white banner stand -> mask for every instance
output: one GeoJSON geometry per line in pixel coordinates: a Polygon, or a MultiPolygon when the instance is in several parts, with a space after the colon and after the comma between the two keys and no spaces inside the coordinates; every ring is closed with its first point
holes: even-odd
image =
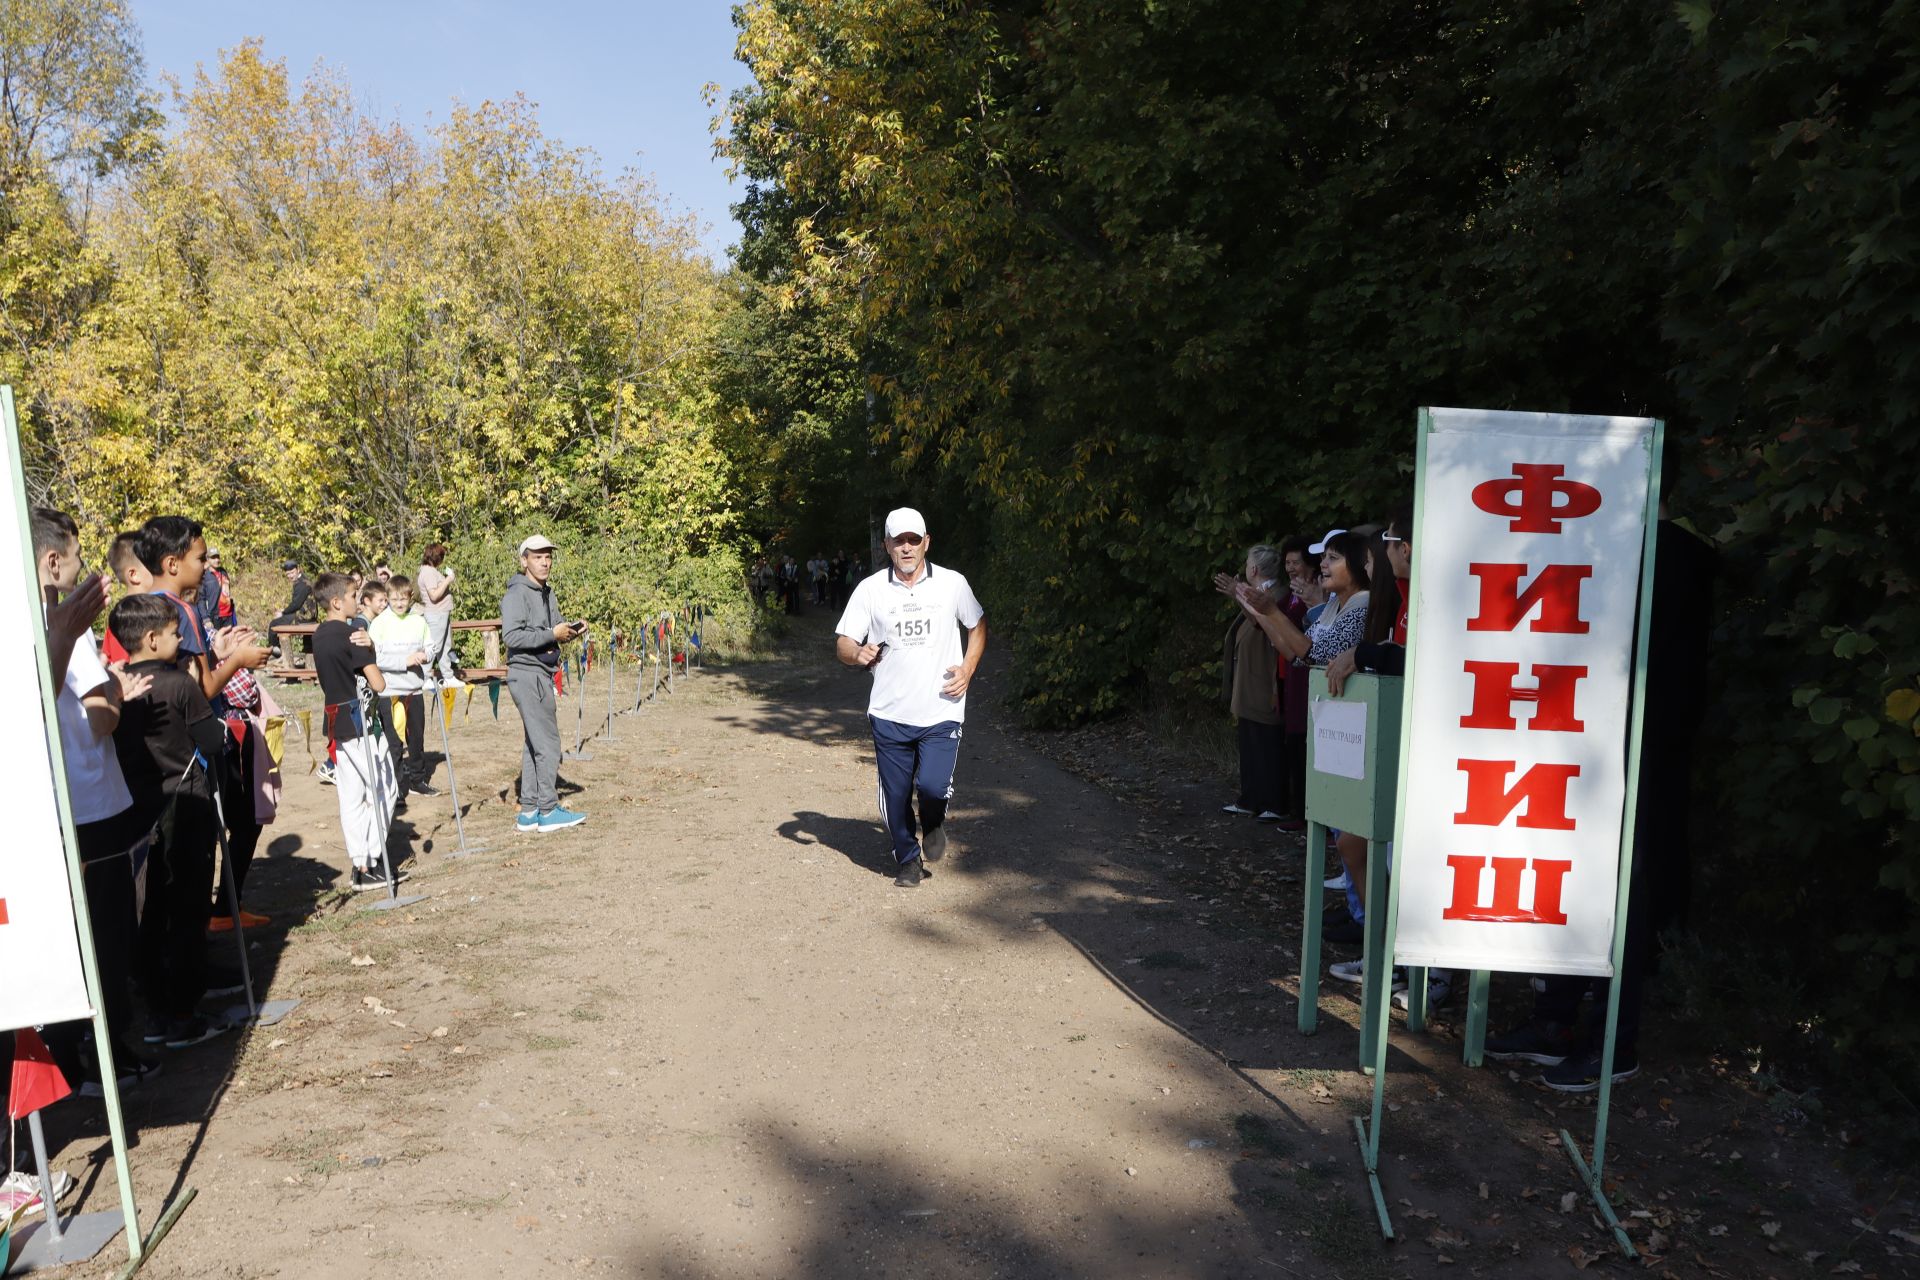
{"type": "Polygon", "coordinates": [[[608,631],[608,639],[606,659],[608,668],[606,714],[603,731],[606,741],[616,741],[614,697],[618,657],[618,633],[610,620],[608,631]]]}
{"type": "Polygon", "coordinates": [[[15,793],[14,835],[26,839],[7,872],[8,926],[38,951],[21,959],[17,972],[39,974],[37,981],[17,985],[8,997],[4,1033],[25,1026],[91,1017],[122,1212],[78,1215],[61,1222],[37,1112],[28,1118],[42,1190],[44,1221],[20,1230],[17,1266],[65,1264],[90,1259],[124,1228],[131,1265],[143,1257],[111,1031],[107,1023],[69,797],[45,631],[39,620],[41,593],[34,561],[12,389],[0,384],[0,437],[11,509],[0,521],[0,576],[12,581],[13,608],[0,610],[0,629],[10,652],[34,655],[40,734],[32,732],[35,697],[21,677],[9,674],[0,697],[0,715],[13,728],[2,753],[15,793]],[[63,896],[58,876],[42,876],[57,839],[67,866],[63,896]]]}
{"type": "Polygon", "coordinates": [[[302,1003],[298,998],[257,1002],[251,971],[237,887],[231,863],[221,789],[215,779],[213,788],[221,858],[223,888],[233,926],[232,932],[238,955],[245,998],[244,1004],[230,1006],[222,1012],[222,1019],[235,1026],[271,1026],[282,1020],[302,1003]]]}
{"type": "MultiPolygon", "coordinates": [[[[1564,1128],[1560,1135],[1575,1169],[1626,1258],[1639,1257],[1605,1194],[1604,1167],[1634,840],[1654,576],[1664,423],[1657,420],[1421,409],[1417,442],[1415,526],[1407,653],[1408,686],[1396,812],[1396,862],[1388,896],[1384,954],[1412,966],[1447,965],[1474,970],[1475,1002],[1484,1010],[1484,971],[1496,967],[1610,977],[1591,1162],[1583,1161],[1577,1141],[1564,1128]],[[1568,860],[1551,864],[1572,883],[1567,867],[1586,862],[1579,870],[1600,883],[1576,885],[1577,896],[1546,896],[1547,876],[1536,870],[1532,906],[1506,901],[1496,874],[1492,907],[1483,908],[1471,890],[1484,887],[1474,879],[1463,901],[1457,881],[1452,906],[1425,912],[1425,919],[1402,940],[1400,915],[1404,896],[1425,906],[1421,843],[1436,812],[1451,815],[1454,806],[1442,791],[1440,801],[1420,800],[1420,782],[1433,774],[1435,762],[1454,760],[1454,728],[1521,734],[1504,742],[1520,747],[1531,731],[1584,734],[1594,729],[1582,767],[1595,778],[1607,778],[1609,762],[1624,756],[1624,771],[1588,793],[1571,792],[1571,780],[1593,781],[1574,768],[1558,805],[1542,804],[1545,810],[1560,809],[1606,834],[1617,818],[1616,848],[1587,848],[1573,842],[1578,820],[1535,819],[1529,807],[1525,826],[1564,840],[1550,847],[1568,853],[1568,860]],[[1458,439],[1472,429],[1532,442],[1538,457],[1527,457],[1528,445],[1511,442],[1497,463],[1513,472],[1481,478],[1489,459],[1471,458],[1472,506],[1499,518],[1497,534],[1558,535],[1602,510],[1608,514],[1567,540],[1565,551],[1519,550],[1537,567],[1531,588],[1521,593],[1503,554],[1462,566],[1482,583],[1481,605],[1509,605],[1498,618],[1475,617],[1457,632],[1444,628],[1425,643],[1446,658],[1422,665],[1422,613],[1434,580],[1422,582],[1422,573],[1447,572],[1449,541],[1459,542],[1460,524],[1437,537],[1429,488],[1430,439],[1443,429],[1458,439]],[[1465,663],[1472,691],[1463,704],[1422,715],[1423,699],[1437,690],[1459,701],[1461,686],[1437,679],[1461,658],[1450,649],[1462,634],[1513,635],[1536,608],[1540,614],[1526,629],[1549,661],[1582,663],[1556,669],[1580,672],[1583,714],[1575,718],[1573,692],[1562,701],[1537,690],[1516,690],[1486,709],[1478,705],[1477,657],[1465,663]],[[1435,919],[1535,930],[1561,926],[1580,913],[1588,927],[1564,940],[1535,932],[1489,943],[1483,928],[1457,942],[1436,936],[1435,919]],[[1549,725],[1521,724],[1506,711],[1512,701],[1532,701],[1555,721],[1549,725]],[[1617,570],[1600,573],[1604,553],[1629,551],[1637,552],[1632,576],[1617,570]],[[1602,623],[1620,624],[1613,642],[1574,645],[1568,638],[1607,634],[1602,623]],[[1553,571],[1569,588],[1558,598],[1546,586],[1553,571]],[[1509,591],[1505,597],[1485,586],[1497,572],[1509,591]],[[1543,936],[1561,943],[1565,956],[1536,944],[1543,936]],[[1422,751],[1427,771],[1419,777],[1409,763],[1422,751]],[[1573,473],[1590,467],[1589,479],[1606,481],[1597,489],[1573,473]],[[1612,537],[1592,538],[1604,520],[1612,532],[1612,537]],[[1585,598],[1577,588],[1590,577],[1595,585],[1585,598]],[[1594,866],[1608,855],[1615,859],[1611,869],[1594,866]],[[1468,724],[1470,718],[1513,723],[1468,724]],[[1602,906],[1610,908],[1610,919],[1599,919],[1602,906]],[[1550,640],[1568,647],[1547,650],[1550,640]],[[1549,624],[1557,601],[1561,613],[1549,624]]],[[[1383,1238],[1395,1235],[1380,1178],[1389,1019],[1385,1000],[1374,1015],[1371,1115],[1352,1117],[1383,1238]]],[[[1498,826],[1520,855],[1530,842],[1514,838],[1501,822],[1467,824],[1487,844],[1498,826]]],[[[1435,598],[1457,602],[1461,583],[1444,577],[1435,598]]],[[[1458,454],[1442,489],[1450,495],[1462,484],[1458,454]]],[[[1532,670],[1544,690],[1555,669],[1542,664],[1532,670]]],[[[1463,518],[1450,501],[1440,520],[1456,522],[1463,518]]],[[[1482,554],[1476,534],[1471,560],[1482,554]]],[[[1446,857],[1450,867],[1469,858],[1446,857]]],[[[1474,803],[1470,773],[1467,805],[1474,803]]],[[[1485,1030],[1469,1028],[1470,1039],[1485,1030]]],[[[1467,822],[1462,812],[1451,823],[1467,822]]]]}
{"type": "MultiPolygon", "coordinates": [[[[563,751],[561,760],[583,762],[593,760],[593,754],[585,749],[584,718],[584,705],[587,695],[585,662],[583,657],[574,664],[578,680],[567,680],[568,696],[576,702],[576,746],[572,751],[563,751]]],[[[566,665],[566,658],[562,655],[562,670],[566,665]]]]}
{"type": "Polygon", "coordinates": [[[457,775],[451,749],[450,736],[447,725],[448,711],[444,698],[444,686],[435,673],[428,678],[428,689],[433,695],[435,717],[440,726],[453,810],[459,842],[458,847],[444,856],[450,859],[464,858],[486,850],[488,846],[470,844],[465,833],[463,815],[458,793],[457,775]]]}
{"type": "MultiPolygon", "coordinates": [[[[412,895],[402,896],[397,894],[397,879],[393,870],[390,849],[391,815],[387,830],[383,833],[381,857],[387,889],[387,897],[364,905],[363,910],[385,911],[405,907],[424,901],[427,895],[412,895]]],[[[376,805],[383,810],[386,806],[382,771],[376,767],[374,775],[376,805]]],[[[368,732],[384,732],[376,728],[368,732]]]]}

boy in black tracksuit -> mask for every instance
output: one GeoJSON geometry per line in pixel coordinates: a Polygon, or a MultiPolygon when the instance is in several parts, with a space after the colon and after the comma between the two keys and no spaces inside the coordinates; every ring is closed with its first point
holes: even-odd
{"type": "Polygon", "coordinates": [[[218,829],[208,762],[221,759],[225,734],[198,680],[177,665],[180,641],[178,611],[164,596],[144,595],[125,598],[113,608],[108,627],[129,655],[128,672],[152,678],[148,696],[126,703],[114,735],[119,761],[136,809],[158,817],[149,861],[147,902],[140,930],[140,981],[156,1023],[146,1040],[179,1049],[217,1035],[228,1027],[195,1011],[206,990],[206,933],[210,911],[209,894],[218,829]]]}

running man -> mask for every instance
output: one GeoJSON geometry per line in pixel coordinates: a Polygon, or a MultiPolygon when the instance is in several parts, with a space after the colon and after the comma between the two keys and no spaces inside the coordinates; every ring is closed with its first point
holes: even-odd
{"type": "Polygon", "coordinates": [[[888,566],[858,583],[836,628],[836,655],[845,665],[868,668],[873,678],[869,709],[878,772],[881,814],[890,831],[898,870],[896,886],[916,888],[925,876],[924,862],[939,862],[948,847],[944,825],[965,715],[965,695],[985,651],[987,632],[983,610],[963,575],[931,564],[926,558],[930,544],[923,516],[912,508],[890,511],[885,525],[888,566]]]}

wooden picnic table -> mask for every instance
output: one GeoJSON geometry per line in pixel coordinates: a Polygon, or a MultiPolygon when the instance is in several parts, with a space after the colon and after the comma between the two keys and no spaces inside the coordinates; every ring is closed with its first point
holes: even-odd
{"type": "MultiPolygon", "coordinates": [[[[456,668],[464,679],[504,678],[506,670],[501,658],[502,619],[494,618],[481,620],[456,620],[451,623],[452,631],[478,631],[483,634],[484,666],[476,668],[456,668]]],[[[317,671],[310,666],[296,666],[286,660],[291,654],[294,641],[310,638],[317,630],[317,623],[293,623],[270,627],[272,635],[283,638],[281,663],[267,669],[267,675],[289,681],[317,680],[317,671]]]]}

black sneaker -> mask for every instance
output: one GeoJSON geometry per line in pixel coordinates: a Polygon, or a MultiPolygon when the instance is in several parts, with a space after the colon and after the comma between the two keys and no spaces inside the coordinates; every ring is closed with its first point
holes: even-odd
{"type": "MultiPolygon", "coordinates": [[[[130,1053],[123,1052],[117,1063],[117,1085],[122,1090],[137,1087],[161,1073],[160,1064],[142,1059],[130,1053]]],[[[103,1084],[96,1071],[83,1079],[78,1091],[81,1097],[99,1098],[104,1096],[103,1084]]]]}
{"type": "Polygon", "coordinates": [[[1496,1061],[1520,1060],[1547,1066],[1558,1066],[1576,1051],[1576,1046],[1571,1029],[1549,1022],[1534,1020],[1517,1029],[1488,1038],[1484,1046],[1485,1056],[1496,1061]]]}
{"type": "Polygon", "coordinates": [[[1324,923],[1322,929],[1322,943],[1354,946],[1363,944],[1364,938],[1364,927],[1349,916],[1342,920],[1324,923]]]}
{"type": "Polygon", "coordinates": [[[920,858],[916,858],[902,865],[893,883],[898,887],[909,888],[917,888],[925,877],[925,872],[920,858]]]}
{"type": "MultiPolygon", "coordinates": [[[[1595,1051],[1571,1056],[1556,1064],[1550,1065],[1541,1073],[1540,1081],[1550,1088],[1563,1093],[1579,1094],[1597,1091],[1601,1075],[1601,1052],[1595,1051]]],[[[1616,1052],[1612,1075],[1613,1083],[1618,1084],[1638,1074],[1639,1069],[1636,1054],[1616,1052]]]]}
{"type": "Polygon", "coordinates": [[[926,832],[922,840],[923,859],[929,863],[940,861],[947,854],[948,838],[943,825],[926,832]]]}
{"type": "Polygon", "coordinates": [[[245,992],[246,984],[240,972],[236,970],[213,970],[208,972],[206,995],[212,997],[228,996],[245,992]]]}
{"type": "MultiPolygon", "coordinates": [[[[386,879],[378,868],[363,868],[355,866],[352,871],[350,885],[354,892],[381,890],[387,887],[386,879]]],[[[396,875],[396,883],[403,877],[396,875]]]]}
{"type": "Polygon", "coordinates": [[[201,1015],[193,1015],[188,1017],[168,1020],[164,1043],[168,1049],[183,1049],[213,1038],[231,1029],[226,1022],[201,1015]]]}
{"type": "Polygon", "coordinates": [[[407,783],[406,790],[414,794],[431,797],[441,795],[440,791],[424,779],[417,779],[407,783]]]}

